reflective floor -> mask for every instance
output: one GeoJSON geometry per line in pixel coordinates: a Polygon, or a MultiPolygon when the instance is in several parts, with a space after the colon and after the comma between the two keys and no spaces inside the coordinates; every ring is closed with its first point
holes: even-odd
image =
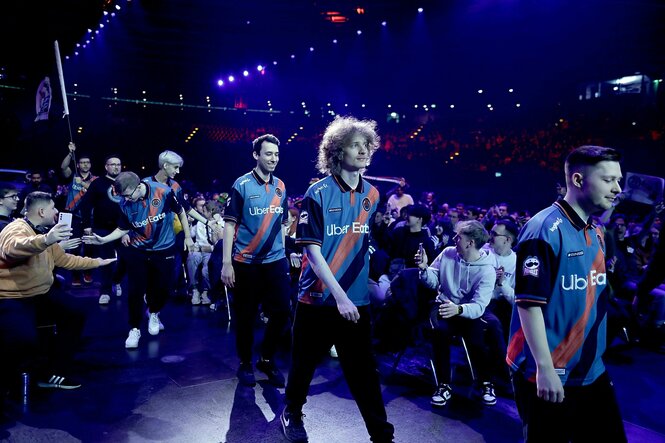
{"type": "MultiPolygon", "coordinates": [[[[149,336],[145,319],[138,350],[126,350],[123,345],[128,332],[126,296],[113,297],[109,306],[98,306],[98,290],[93,286],[71,290],[89,312],[83,348],[71,366],[71,374],[83,383],[82,388],[72,391],[32,389],[25,405],[19,393],[14,393],[5,404],[5,418],[0,429],[0,441],[19,442],[243,442],[285,442],[279,423],[284,391],[271,386],[260,372],[256,372],[258,383],[254,389],[238,385],[235,373],[238,363],[234,347],[233,322],[229,323],[225,309],[212,311],[206,306],[192,306],[185,297],[172,299],[161,315],[165,330],[157,336],[149,336]]],[[[514,402],[509,396],[501,396],[494,407],[482,407],[475,398],[460,348],[453,355],[459,365],[454,374],[454,397],[446,408],[433,409],[429,402],[433,387],[426,345],[409,348],[393,372],[394,354],[378,355],[388,416],[395,427],[395,441],[408,443],[451,442],[521,442],[521,429],[514,402]]],[[[618,395],[630,442],[665,442],[662,400],[665,396],[665,357],[656,351],[615,342],[615,351],[608,364],[618,395]]],[[[304,412],[310,442],[349,443],[370,441],[342,376],[338,361],[331,358],[323,362],[316,374],[304,412]]],[[[284,338],[284,350],[278,357],[278,367],[288,373],[288,338],[284,338]]],[[[256,326],[262,332],[260,320],[256,326]]]]}

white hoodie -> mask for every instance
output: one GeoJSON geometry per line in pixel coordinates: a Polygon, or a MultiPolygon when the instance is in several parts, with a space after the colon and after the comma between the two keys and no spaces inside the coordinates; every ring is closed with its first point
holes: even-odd
{"type": "Polygon", "coordinates": [[[485,251],[480,250],[480,258],[473,262],[467,262],[458,255],[455,246],[445,248],[442,252],[427,269],[426,271],[420,274],[421,281],[429,288],[438,290],[437,299],[443,302],[450,301],[463,307],[462,318],[476,319],[482,316],[491,299],[496,279],[496,274],[494,266],[495,262],[485,251]]]}

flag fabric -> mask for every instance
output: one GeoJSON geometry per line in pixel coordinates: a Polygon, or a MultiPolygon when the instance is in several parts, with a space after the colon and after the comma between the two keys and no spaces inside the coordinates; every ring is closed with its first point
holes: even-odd
{"type": "Polygon", "coordinates": [[[35,119],[35,122],[46,120],[48,120],[50,107],[51,103],[51,88],[50,81],[49,77],[45,77],[41,82],[37,90],[36,99],[36,111],[37,115],[35,119]]]}

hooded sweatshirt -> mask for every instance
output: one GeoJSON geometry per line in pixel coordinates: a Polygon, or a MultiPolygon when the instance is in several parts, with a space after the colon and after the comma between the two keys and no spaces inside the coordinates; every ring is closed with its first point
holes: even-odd
{"type": "Polygon", "coordinates": [[[473,262],[467,262],[458,255],[455,246],[445,248],[442,252],[426,270],[420,274],[420,278],[427,287],[438,290],[437,299],[442,302],[449,301],[463,306],[463,312],[460,316],[464,318],[475,319],[482,316],[492,297],[496,276],[496,272],[494,267],[495,261],[488,255],[486,251],[480,250],[480,258],[473,262]]]}

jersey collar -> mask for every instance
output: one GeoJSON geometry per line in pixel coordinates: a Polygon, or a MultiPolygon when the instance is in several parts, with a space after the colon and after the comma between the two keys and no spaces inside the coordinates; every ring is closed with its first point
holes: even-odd
{"type": "Polygon", "coordinates": [[[358,184],[355,189],[351,188],[339,175],[332,175],[332,177],[342,192],[348,192],[353,190],[353,191],[362,193],[363,191],[363,180],[361,176],[358,184]]]}
{"type": "Polygon", "coordinates": [[[561,212],[563,213],[573,226],[579,231],[584,229],[588,227],[594,227],[590,219],[588,223],[581,219],[581,218],[569,204],[564,199],[554,202],[554,206],[558,207],[561,212]]]}
{"type": "Polygon", "coordinates": [[[256,173],[255,169],[252,169],[251,173],[252,175],[259,185],[264,185],[268,184],[273,185],[274,183],[274,178],[271,172],[269,175],[269,179],[266,181],[256,173]]]}

